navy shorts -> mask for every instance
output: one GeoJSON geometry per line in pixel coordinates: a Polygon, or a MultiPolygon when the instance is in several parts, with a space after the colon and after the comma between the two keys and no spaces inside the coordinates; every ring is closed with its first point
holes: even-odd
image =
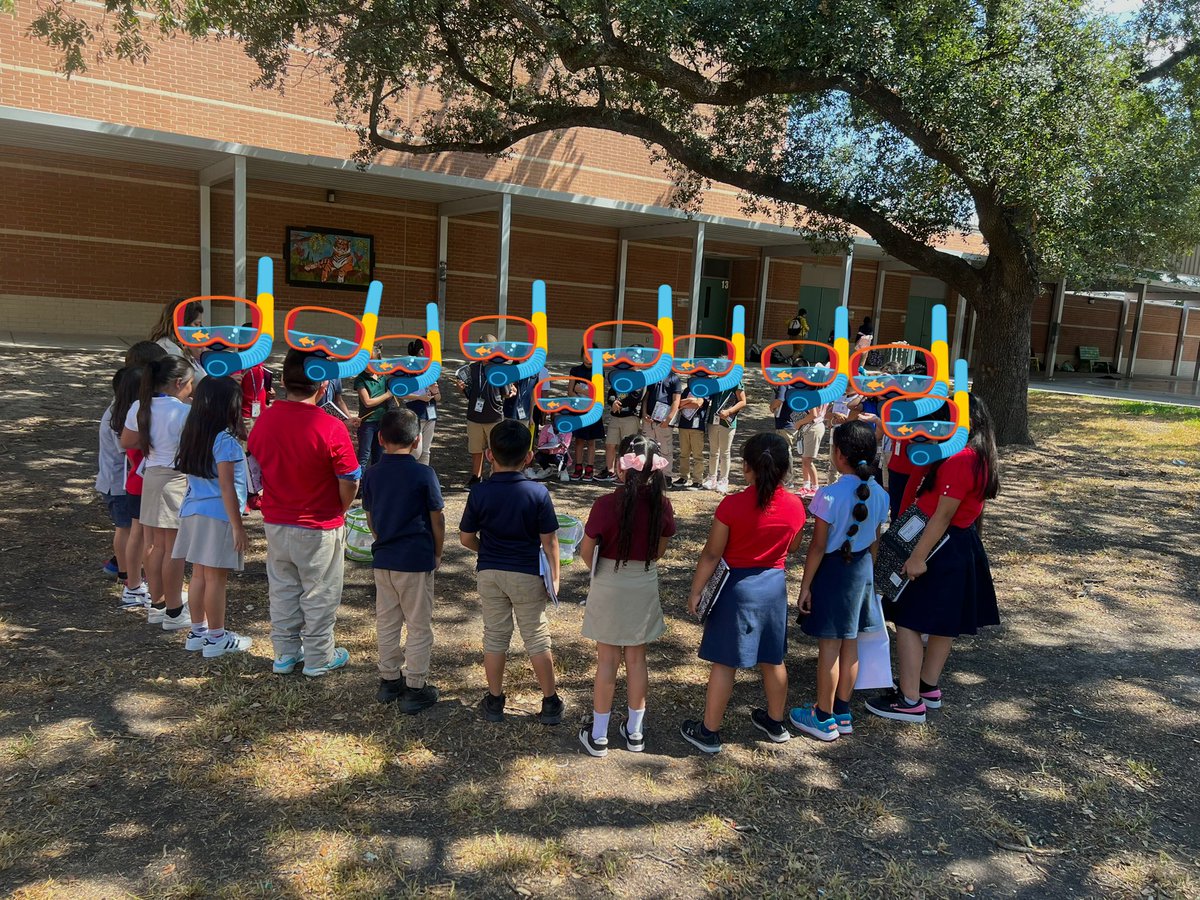
{"type": "MultiPolygon", "coordinates": [[[[132,519],[138,517],[130,501],[134,498],[126,494],[121,495],[103,494],[104,499],[111,520],[115,528],[129,528],[132,523],[132,519]]],[[[140,497],[136,497],[138,504],[140,508],[140,497]]]]}

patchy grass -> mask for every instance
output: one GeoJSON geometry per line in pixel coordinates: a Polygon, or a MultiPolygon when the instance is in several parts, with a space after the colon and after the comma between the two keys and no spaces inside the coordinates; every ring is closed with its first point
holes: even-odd
{"type": "MultiPolygon", "coordinates": [[[[535,724],[540,694],[516,639],[506,674],[507,722],[485,726],[473,708],[485,688],[472,561],[451,543],[438,578],[433,673],[444,702],[412,719],[376,704],[371,570],[348,565],[337,638],[353,655],[348,670],[320,681],[271,676],[263,541],[258,517],[251,516],[248,567],[230,586],[230,624],[256,641],[248,657],[202,662],[137,614],[117,611],[112,585],[93,572],[111,538],[90,484],[95,420],[104,405],[105,360],[0,351],[0,375],[33,386],[18,397],[0,395],[0,465],[7,497],[0,514],[7,584],[0,611],[0,892],[21,898],[630,897],[882,898],[1021,895],[1036,896],[1192,897],[1200,895],[1194,771],[1200,750],[1200,638],[1195,629],[1200,562],[1180,536],[1200,533],[1200,412],[1047,394],[1030,396],[1037,447],[1005,450],[1003,495],[990,506],[983,530],[1001,599],[1004,626],[958,642],[943,679],[947,705],[923,727],[901,728],[856,712],[854,735],[829,745],[764,743],[747,719],[762,697],[757,673],[740,675],[724,726],[725,753],[704,759],[677,736],[678,722],[702,709],[707,668],[694,654],[701,633],[682,605],[717,497],[704,493],[672,493],[680,529],[661,568],[667,632],[651,649],[646,753],[627,753],[616,729],[627,699],[618,685],[608,758],[593,760],[577,745],[576,722],[591,706],[593,647],[579,635],[587,576],[580,565],[564,571],[564,604],[550,615],[558,673],[569,716],[556,730],[535,724]],[[40,409],[59,411],[52,429],[40,409]],[[66,390],[85,375],[88,388],[66,390]]],[[[453,524],[464,503],[460,400],[449,398],[434,446],[453,524]]],[[[815,646],[798,635],[787,656],[793,703],[812,702],[815,646]]],[[[604,486],[554,485],[556,506],[581,518],[604,486]]],[[[767,423],[762,385],[750,380],[752,402],[738,441],[767,423]]]]}

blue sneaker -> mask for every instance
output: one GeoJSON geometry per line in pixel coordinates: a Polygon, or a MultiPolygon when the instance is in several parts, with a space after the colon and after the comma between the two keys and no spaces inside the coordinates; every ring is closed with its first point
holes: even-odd
{"type": "Polygon", "coordinates": [[[115,555],[103,564],[102,569],[105,573],[116,577],[119,573],[117,561],[115,555]]]}
{"type": "Polygon", "coordinates": [[[799,730],[819,740],[827,742],[836,740],[839,736],[836,720],[832,717],[823,721],[817,718],[815,707],[795,708],[790,711],[789,718],[792,725],[799,730]]]}
{"type": "Polygon", "coordinates": [[[844,713],[834,713],[834,719],[836,723],[838,733],[844,735],[853,733],[852,716],[850,712],[844,713]]]}
{"type": "Polygon", "coordinates": [[[322,666],[316,666],[312,667],[306,666],[302,670],[304,675],[308,677],[319,677],[344,667],[348,664],[350,658],[347,649],[340,647],[335,647],[332,657],[328,663],[322,666]]]}
{"type": "Polygon", "coordinates": [[[272,669],[274,674],[285,675],[291,674],[299,663],[303,662],[304,658],[304,653],[302,648],[296,655],[280,657],[274,660],[272,669]]]}

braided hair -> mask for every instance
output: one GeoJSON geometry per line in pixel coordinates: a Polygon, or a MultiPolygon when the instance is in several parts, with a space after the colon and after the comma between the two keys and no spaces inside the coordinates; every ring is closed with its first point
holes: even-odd
{"type": "Polygon", "coordinates": [[[659,445],[649,438],[639,434],[625,437],[619,446],[618,459],[629,452],[644,459],[641,471],[632,468],[624,470],[624,479],[620,494],[618,521],[617,558],[614,562],[614,572],[629,562],[637,507],[643,496],[649,499],[649,515],[647,533],[647,558],[644,565],[647,571],[651,563],[656,557],[663,530],[663,515],[666,485],[662,470],[654,471],[653,464],[656,456],[662,456],[659,445]]]}
{"type": "Polygon", "coordinates": [[[833,440],[837,450],[854,468],[854,474],[861,480],[855,491],[856,503],[852,511],[852,520],[840,549],[844,562],[852,561],[852,538],[858,533],[861,523],[867,519],[869,512],[866,502],[872,495],[869,482],[875,472],[872,463],[876,454],[877,444],[874,429],[866,423],[858,420],[853,420],[840,425],[835,432],[833,440]]]}
{"type": "Polygon", "coordinates": [[[764,510],[769,506],[777,490],[786,477],[790,466],[790,449],[786,440],[776,432],[760,432],[751,436],[743,446],[742,455],[744,463],[754,473],[757,507],[764,510]]]}

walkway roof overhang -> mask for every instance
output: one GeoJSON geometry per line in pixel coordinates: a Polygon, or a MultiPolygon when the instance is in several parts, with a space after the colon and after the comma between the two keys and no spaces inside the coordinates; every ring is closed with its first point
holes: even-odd
{"type": "MultiPolygon", "coordinates": [[[[361,168],[350,160],[289,152],[50,113],[0,106],[0,145],[73,153],[199,171],[240,156],[246,160],[246,177],[440,204],[492,195],[510,195],[513,214],[619,229],[671,223],[704,223],[706,242],[734,243],[767,250],[806,244],[804,238],[791,227],[732,217],[689,213],[668,207],[585,195],[388,164],[374,164],[361,168]]],[[[859,236],[854,243],[855,260],[875,260],[894,272],[912,268],[888,256],[874,240],[859,236]]],[[[829,255],[813,248],[812,255],[829,255]]]]}

